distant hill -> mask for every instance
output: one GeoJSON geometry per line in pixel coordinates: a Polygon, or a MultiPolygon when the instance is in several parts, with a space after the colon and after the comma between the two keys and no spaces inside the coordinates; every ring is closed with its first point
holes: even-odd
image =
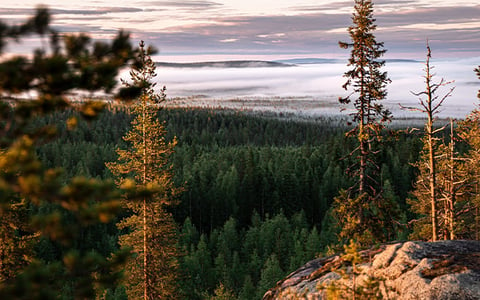
{"type": "Polygon", "coordinates": [[[204,62],[182,63],[156,62],[157,66],[165,67],[180,68],[203,68],[207,67],[212,68],[253,68],[276,67],[290,67],[295,65],[280,62],[272,61],[265,61],[243,60],[237,61],[224,61],[204,62]]]}
{"type": "Polygon", "coordinates": [[[337,63],[342,63],[347,61],[343,59],[334,59],[314,58],[297,58],[293,59],[277,60],[276,62],[280,63],[289,64],[318,64],[337,63]]]}
{"type": "MultiPolygon", "coordinates": [[[[286,64],[293,64],[297,65],[304,64],[326,64],[347,63],[347,59],[335,59],[315,58],[297,58],[293,59],[278,60],[275,62],[286,64]]],[[[388,63],[413,63],[418,62],[418,61],[410,59],[386,59],[384,60],[388,63]]]]}
{"type": "MultiPolygon", "coordinates": [[[[346,59],[336,59],[314,58],[297,58],[293,59],[289,59],[272,61],[248,60],[219,61],[205,62],[177,63],[167,62],[156,62],[157,66],[161,67],[180,68],[259,68],[282,67],[293,67],[297,65],[308,64],[335,64],[339,63],[344,64],[348,63],[346,59]]],[[[408,63],[419,62],[415,60],[405,59],[386,59],[387,64],[397,62],[408,63]]]]}
{"type": "Polygon", "coordinates": [[[420,62],[420,61],[412,59],[385,59],[386,63],[416,63],[420,62]]]}

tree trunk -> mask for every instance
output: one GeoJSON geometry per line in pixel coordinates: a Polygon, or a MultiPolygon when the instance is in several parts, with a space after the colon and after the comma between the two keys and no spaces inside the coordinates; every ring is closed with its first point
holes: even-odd
{"type": "Polygon", "coordinates": [[[430,83],[432,75],[430,73],[430,68],[429,64],[430,52],[427,57],[426,75],[427,95],[428,99],[427,100],[428,107],[427,111],[428,117],[427,129],[428,139],[429,159],[430,178],[430,189],[431,211],[432,233],[432,241],[437,241],[437,223],[438,225],[437,216],[436,194],[435,190],[436,186],[435,151],[434,146],[434,142],[433,113],[433,109],[432,104],[433,100],[432,93],[431,83],[430,83]]]}
{"type": "MultiPolygon", "coordinates": [[[[143,201],[143,252],[144,256],[143,263],[144,287],[144,300],[148,300],[147,282],[148,284],[147,263],[147,218],[146,203],[146,199],[144,196],[143,201]]],[[[143,185],[145,188],[147,181],[147,167],[146,134],[145,122],[146,114],[146,104],[145,97],[144,95],[143,104],[143,125],[142,129],[143,139],[143,185]]]]}
{"type": "MultiPolygon", "coordinates": [[[[365,85],[366,85],[364,71],[361,71],[361,84],[360,97],[365,99],[361,101],[361,108],[359,112],[360,116],[358,137],[359,137],[360,156],[359,177],[359,196],[363,195],[365,191],[366,183],[367,159],[367,143],[365,137],[365,123],[366,125],[365,114],[366,108],[365,85]]],[[[362,226],[365,222],[363,216],[364,214],[363,209],[363,205],[360,205],[358,215],[359,213],[359,221],[362,226]]]]}
{"type": "Polygon", "coordinates": [[[447,217],[448,215],[449,235],[449,240],[455,240],[454,227],[454,214],[455,192],[455,184],[454,179],[455,172],[454,167],[455,169],[454,160],[454,151],[455,149],[454,138],[453,121],[454,120],[450,119],[451,134],[450,149],[450,185],[449,189],[448,208],[448,212],[447,217]]]}
{"type": "Polygon", "coordinates": [[[476,227],[475,225],[476,231],[476,240],[479,240],[479,218],[478,205],[475,209],[475,221],[476,227]]]}
{"type": "Polygon", "coordinates": [[[437,241],[437,216],[436,197],[435,188],[436,184],[435,163],[434,157],[433,140],[431,135],[429,138],[429,154],[430,176],[430,187],[431,209],[432,232],[432,241],[437,241]]]}

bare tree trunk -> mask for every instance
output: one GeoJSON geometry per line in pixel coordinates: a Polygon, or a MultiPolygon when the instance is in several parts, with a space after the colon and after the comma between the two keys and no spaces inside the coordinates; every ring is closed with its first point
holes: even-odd
{"type": "Polygon", "coordinates": [[[428,121],[427,125],[428,143],[429,154],[430,184],[431,217],[432,227],[432,241],[437,241],[438,238],[437,233],[437,226],[438,222],[437,217],[437,202],[435,189],[436,187],[436,174],[435,155],[434,142],[433,113],[433,109],[432,105],[433,99],[431,83],[432,74],[430,74],[430,62],[431,52],[429,47],[427,47],[428,52],[427,56],[426,65],[426,81],[427,103],[428,108],[427,109],[428,121]]]}
{"type": "MultiPolygon", "coordinates": [[[[435,129],[434,126],[435,117],[443,103],[451,94],[454,88],[441,97],[436,94],[439,88],[446,86],[452,83],[444,80],[443,78],[437,83],[432,79],[435,75],[432,71],[433,67],[430,66],[431,50],[427,40],[427,56],[425,64],[425,90],[418,93],[412,93],[419,98],[420,107],[404,107],[413,111],[418,111],[426,114],[427,118],[425,125],[424,146],[427,153],[417,165],[422,170],[422,175],[429,178],[418,178],[417,185],[421,183],[421,187],[417,187],[416,193],[420,196],[418,200],[423,206],[415,209],[417,213],[426,214],[423,208],[430,202],[430,219],[432,231],[431,238],[432,241],[438,241],[438,235],[439,226],[438,217],[438,203],[439,189],[437,185],[438,173],[436,162],[438,149],[435,134],[444,130],[445,126],[440,128],[435,129]]],[[[442,188],[442,195],[445,202],[445,210],[449,210],[448,197],[448,190],[442,188]]],[[[448,231],[449,216],[445,213],[445,226],[441,229],[445,231],[444,236],[449,236],[448,231]]],[[[444,179],[446,181],[450,180],[448,174],[445,174],[444,179]]]]}

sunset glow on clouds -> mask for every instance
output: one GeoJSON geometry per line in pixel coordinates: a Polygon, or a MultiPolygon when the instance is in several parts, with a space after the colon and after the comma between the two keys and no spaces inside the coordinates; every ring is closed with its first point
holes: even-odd
{"type": "MultiPolygon", "coordinates": [[[[328,108],[334,113],[339,113],[337,98],[349,94],[341,88],[345,80],[342,76],[346,70],[346,59],[351,51],[338,48],[338,41],[349,41],[347,29],[351,24],[354,0],[152,0],[44,0],[42,4],[36,0],[0,0],[0,20],[10,23],[18,23],[33,15],[35,8],[39,3],[49,7],[53,16],[52,27],[61,32],[72,33],[85,32],[98,39],[110,39],[121,29],[129,31],[135,43],[142,40],[157,47],[161,52],[153,58],[159,62],[185,62],[222,60],[277,60],[297,58],[336,58],[326,63],[297,65],[293,67],[259,68],[176,68],[162,66],[158,73],[157,86],[167,86],[168,97],[187,97],[191,99],[223,101],[254,98],[279,100],[273,107],[280,110],[281,98],[287,97],[286,105],[295,104],[295,108],[313,113],[319,110],[323,112],[328,108]]],[[[392,82],[388,87],[386,105],[397,116],[403,116],[398,104],[414,106],[418,100],[410,91],[421,91],[424,85],[422,77],[427,38],[433,51],[435,71],[439,77],[454,80],[456,89],[440,115],[462,117],[472,110],[478,101],[476,95],[480,86],[473,69],[480,64],[480,4],[478,0],[376,0],[373,5],[377,25],[376,38],[385,43],[386,59],[409,58],[413,61],[390,61],[385,65],[392,82]]],[[[31,53],[31,48],[40,45],[38,38],[28,36],[23,44],[13,44],[7,51],[19,53],[31,53]]],[[[129,77],[126,70],[123,78],[129,77]]]]}
{"type": "MultiPolygon", "coordinates": [[[[144,40],[160,49],[162,54],[174,60],[183,57],[207,56],[234,58],[240,55],[247,57],[345,57],[349,54],[337,46],[338,40],[348,40],[346,29],[351,23],[353,1],[293,0],[172,0],[110,0],[96,0],[70,1],[46,0],[41,3],[31,0],[13,1],[0,0],[0,19],[7,22],[18,22],[33,13],[33,8],[39,4],[47,5],[53,13],[53,26],[62,32],[87,32],[96,37],[105,38],[112,36],[119,29],[130,31],[135,40],[144,40]]],[[[435,54],[441,57],[471,57],[480,56],[480,5],[477,1],[393,0],[374,1],[378,29],[377,39],[385,42],[389,57],[423,58],[425,51],[425,40],[429,40],[435,54]]]]}

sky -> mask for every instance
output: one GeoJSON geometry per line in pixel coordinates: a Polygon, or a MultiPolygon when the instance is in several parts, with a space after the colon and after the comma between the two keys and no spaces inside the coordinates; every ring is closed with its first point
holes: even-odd
{"type": "MultiPolygon", "coordinates": [[[[0,0],[0,20],[10,23],[16,23],[32,15],[34,7],[40,4],[48,6],[53,14],[53,27],[60,31],[73,33],[86,32],[97,38],[110,38],[120,29],[131,32],[134,41],[144,40],[160,50],[157,60],[176,62],[239,59],[282,59],[300,57],[344,58],[349,56],[349,51],[338,48],[338,41],[348,41],[349,37],[346,28],[351,25],[353,0],[171,0],[44,0],[40,2],[36,0],[0,0]]],[[[374,15],[378,28],[376,32],[377,40],[385,43],[388,58],[402,58],[423,59],[425,55],[425,43],[428,38],[435,57],[453,58],[480,57],[480,2],[476,0],[374,0],[374,15]]],[[[15,45],[15,49],[21,49],[26,45],[15,45]]]]}

